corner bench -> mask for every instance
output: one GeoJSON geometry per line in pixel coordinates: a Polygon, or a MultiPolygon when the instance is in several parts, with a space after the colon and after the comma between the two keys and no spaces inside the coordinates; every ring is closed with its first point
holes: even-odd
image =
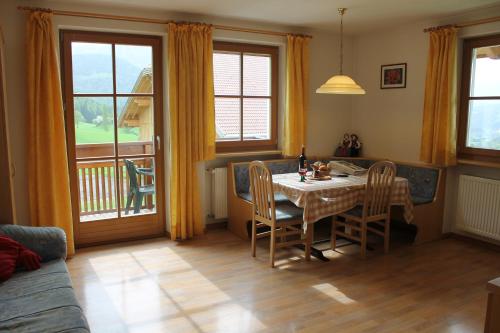
{"type": "MultiPolygon", "coordinates": [[[[441,238],[444,204],[445,180],[445,169],[420,163],[414,163],[396,162],[397,168],[397,176],[408,178],[414,209],[414,219],[412,223],[419,229],[414,243],[420,243],[441,238]]],[[[228,229],[241,238],[248,239],[247,222],[251,220],[252,212],[251,194],[249,192],[249,179],[248,170],[249,162],[240,162],[228,164],[228,229]]],[[[280,159],[264,161],[273,174],[277,174],[297,172],[297,159],[280,159]]],[[[326,163],[331,160],[345,160],[368,169],[377,159],[351,158],[332,158],[319,158],[326,163]]],[[[403,220],[401,207],[393,207],[393,220],[403,220]]],[[[290,201],[282,194],[276,192],[275,199],[278,204],[283,204],[290,201]]]]}

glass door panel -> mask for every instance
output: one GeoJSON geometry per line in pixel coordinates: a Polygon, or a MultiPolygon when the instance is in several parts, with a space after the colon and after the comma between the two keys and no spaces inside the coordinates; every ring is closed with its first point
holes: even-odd
{"type": "Polygon", "coordinates": [[[113,69],[112,44],[106,43],[71,42],[72,62],[73,93],[78,94],[109,94],[113,93],[113,69]]]}
{"type": "Polygon", "coordinates": [[[80,222],[89,222],[95,220],[114,218],[118,218],[118,206],[116,192],[116,169],[114,160],[99,160],[101,161],[83,162],[77,162],[78,187],[80,214],[80,222]]]}
{"type": "Polygon", "coordinates": [[[76,150],[76,158],[113,157],[115,149],[114,120],[114,103],[112,97],[80,97],[74,96],[74,110],[76,150]]]}
{"type": "Polygon", "coordinates": [[[147,96],[135,97],[130,96],[128,97],[117,97],[118,113],[118,156],[124,156],[150,154],[154,154],[154,101],[152,97],[147,96]]]}

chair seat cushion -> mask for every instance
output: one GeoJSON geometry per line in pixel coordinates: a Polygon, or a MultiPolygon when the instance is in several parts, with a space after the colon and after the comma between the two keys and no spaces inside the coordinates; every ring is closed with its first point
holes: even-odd
{"type": "Polygon", "coordinates": [[[343,213],[342,214],[354,216],[359,217],[361,218],[362,216],[363,210],[363,206],[361,205],[359,205],[343,213]]]}
{"type": "MultiPolygon", "coordinates": [[[[280,193],[275,193],[274,195],[275,203],[278,204],[286,203],[290,202],[286,196],[284,194],[280,193]]],[[[252,201],[252,197],[251,193],[247,192],[243,192],[245,193],[238,193],[238,196],[243,199],[250,202],[252,201]]]]}
{"type": "Polygon", "coordinates": [[[296,219],[302,220],[303,216],[303,209],[299,208],[294,205],[280,205],[275,208],[276,212],[276,220],[279,221],[285,220],[296,219]]]}

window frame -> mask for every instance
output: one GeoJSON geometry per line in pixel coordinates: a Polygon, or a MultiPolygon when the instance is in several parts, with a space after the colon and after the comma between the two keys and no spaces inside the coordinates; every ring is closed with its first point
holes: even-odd
{"type": "Polygon", "coordinates": [[[239,53],[240,57],[240,95],[214,95],[214,98],[220,97],[223,98],[238,98],[240,101],[240,128],[241,132],[239,141],[216,141],[216,152],[220,153],[273,150],[277,149],[277,134],[278,112],[279,76],[279,47],[277,46],[250,44],[221,41],[213,41],[213,53],[220,52],[239,53]],[[262,54],[269,55],[271,59],[271,92],[270,97],[266,96],[245,96],[243,93],[243,54],[262,54]],[[270,138],[267,140],[244,140],[243,135],[243,98],[270,98],[271,111],[270,138]]]}
{"type": "Polygon", "coordinates": [[[461,83],[460,105],[458,115],[458,135],[457,154],[458,158],[468,160],[473,160],[491,162],[500,162],[500,150],[468,147],[466,142],[468,133],[469,109],[470,100],[500,100],[500,96],[492,96],[470,97],[473,51],[475,48],[500,45],[500,35],[495,35],[480,37],[465,39],[463,42],[463,55],[462,60],[461,83]]]}

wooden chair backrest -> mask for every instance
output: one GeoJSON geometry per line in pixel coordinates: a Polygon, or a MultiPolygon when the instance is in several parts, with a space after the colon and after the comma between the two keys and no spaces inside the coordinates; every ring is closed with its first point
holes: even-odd
{"type": "Polygon", "coordinates": [[[389,161],[380,161],[375,163],[369,168],[366,191],[364,200],[363,213],[364,217],[386,214],[389,212],[396,171],[396,167],[394,163],[389,161]]]}
{"type": "Polygon", "coordinates": [[[269,168],[261,161],[254,161],[249,164],[250,188],[250,192],[252,196],[253,212],[255,216],[270,222],[275,221],[275,206],[272,179],[272,174],[269,168]]]}

